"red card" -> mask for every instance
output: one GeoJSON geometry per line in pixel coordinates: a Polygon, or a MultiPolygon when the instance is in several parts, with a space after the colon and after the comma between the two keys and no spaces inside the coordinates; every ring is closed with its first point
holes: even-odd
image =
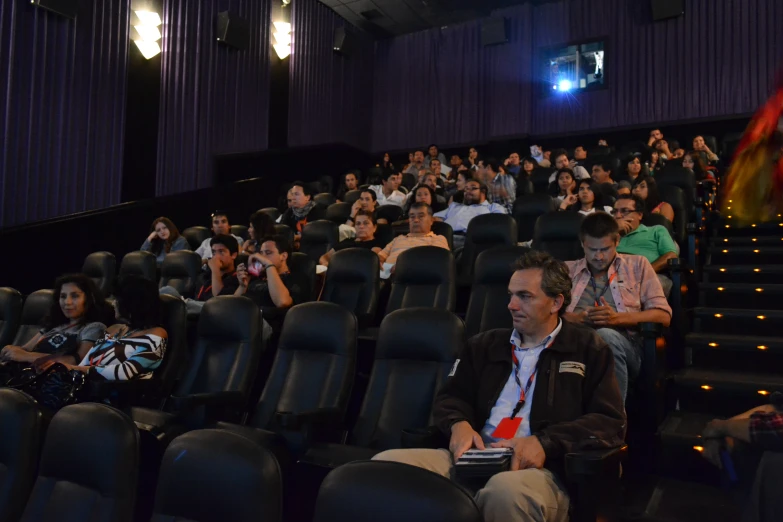
{"type": "Polygon", "coordinates": [[[512,419],[510,418],[503,418],[491,435],[493,438],[502,439],[510,439],[515,437],[522,420],[523,419],[518,416],[512,419]]]}

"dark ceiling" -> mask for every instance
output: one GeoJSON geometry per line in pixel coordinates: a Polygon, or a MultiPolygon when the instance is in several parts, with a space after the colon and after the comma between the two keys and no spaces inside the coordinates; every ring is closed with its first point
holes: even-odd
{"type": "Polygon", "coordinates": [[[320,0],[349,22],[376,37],[382,38],[415,32],[435,27],[440,27],[488,16],[492,10],[524,2],[524,0],[320,0]]]}

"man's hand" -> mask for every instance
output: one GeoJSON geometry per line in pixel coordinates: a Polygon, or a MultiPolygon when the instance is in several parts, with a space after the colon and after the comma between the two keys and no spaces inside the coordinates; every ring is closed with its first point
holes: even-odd
{"type": "Polygon", "coordinates": [[[208,260],[207,264],[210,269],[213,273],[218,273],[220,272],[223,265],[220,259],[216,257],[213,257],[208,260]]]}
{"type": "Polygon", "coordinates": [[[246,290],[249,283],[250,277],[244,264],[240,264],[237,268],[236,274],[239,284],[241,288],[246,290]]]}
{"type": "Polygon", "coordinates": [[[704,441],[703,446],[702,457],[704,458],[719,469],[722,469],[722,462],[720,456],[720,452],[722,448],[722,440],[718,439],[711,439],[704,441]]]}
{"type": "Polygon", "coordinates": [[[575,324],[582,324],[589,323],[588,314],[587,310],[584,310],[580,312],[566,312],[563,314],[563,318],[568,321],[575,324]]]}
{"type": "Polygon", "coordinates": [[[619,219],[617,220],[620,231],[621,236],[625,235],[631,232],[632,230],[632,225],[630,222],[623,219],[619,219]]]}
{"type": "Polygon", "coordinates": [[[546,457],[545,451],[536,436],[530,436],[503,440],[489,445],[494,448],[512,448],[514,451],[510,470],[514,471],[532,468],[541,469],[544,465],[546,457]]]}
{"type": "Polygon", "coordinates": [[[449,449],[452,454],[455,461],[461,457],[464,453],[470,449],[475,448],[483,450],[485,447],[481,436],[471,426],[467,421],[460,421],[451,426],[451,435],[449,445],[449,449]]]}
{"type": "Polygon", "coordinates": [[[600,299],[601,306],[594,307],[588,310],[587,313],[588,320],[596,326],[618,326],[620,322],[620,314],[611,308],[602,296],[600,299]]]}
{"type": "Polygon", "coordinates": [[[361,211],[361,204],[360,200],[356,200],[352,206],[351,208],[350,217],[351,220],[354,220],[356,214],[360,209],[361,211]]]}
{"type": "Polygon", "coordinates": [[[259,253],[255,253],[251,255],[250,254],[248,262],[252,261],[256,261],[260,263],[264,269],[265,269],[272,265],[272,262],[266,257],[259,253]]]}
{"type": "Polygon", "coordinates": [[[568,207],[577,203],[579,198],[575,195],[569,193],[563,200],[560,205],[560,209],[564,210],[568,208],[568,207]]]}

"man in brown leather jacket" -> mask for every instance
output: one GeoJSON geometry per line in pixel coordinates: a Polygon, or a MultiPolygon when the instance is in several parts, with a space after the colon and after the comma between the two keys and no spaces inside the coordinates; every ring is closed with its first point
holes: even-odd
{"type": "Polygon", "coordinates": [[[499,329],[482,333],[470,339],[435,402],[434,418],[437,428],[449,438],[449,449],[407,449],[382,452],[374,458],[408,463],[453,478],[455,462],[466,450],[505,447],[514,449],[510,471],[495,474],[475,495],[486,521],[567,521],[569,500],[561,478],[562,460],[566,453],[585,449],[617,447],[623,443],[626,421],[623,403],[615,377],[613,355],[606,343],[591,329],[564,321],[561,317],[570,302],[571,280],[566,265],[543,252],[530,252],[517,261],[509,286],[509,303],[514,329],[499,329]]]}

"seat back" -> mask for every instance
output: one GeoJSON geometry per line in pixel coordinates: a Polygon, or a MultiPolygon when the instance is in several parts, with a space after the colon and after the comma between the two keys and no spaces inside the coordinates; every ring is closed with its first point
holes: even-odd
{"type": "Polygon", "coordinates": [[[20,391],[8,388],[0,388],[0,521],[5,522],[17,521],[23,511],[36,476],[35,472],[40,451],[40,443],[42,423],[42,415],[37,403],[28,395],[20,391]]]}
{"type": "Polygon", "coordinates": [[[386,204],[378,207],[376,213],[378,219],[384,219],[390,224],[400,220],[403,214],[403,210],[401,206],[392,204],[386,204]]]}
{"type": "Polygon", "coordinates": [[[107,405],[94,403],[85,403],[67,406],[55,414],[47,430],[36,481],[21,520],[27,522],[54,520],[65,522],[130,522],[133,518],[139,459],[139,434],[132,420],[121,412],[107,405]],[[83,445],[89,440],[89,451],[74,451],[83,445]]]}
{"type": "MultiPolygon", "coordinates": [[[[314,302],[297,305],[291,308],[286,315],[272,368],[251,422],[253,426],[280,432],[275,417],[275,412],[287,412],[298,413],[319,408],[336,408],[342,410],[346,408],[353,381],[356,357],[357,320],[351,312],[336,304],[323,302],[314,302]]],[[[296,443],[295,435],[290,434],[289,442],[296,443]]]]}
{"type": "Polygon", "coordinates": [[[299,273],[305,275],[308,287],[304,289],[304,294],[310,297],[308,299],[315,299],[316,266],[317,262],[304,253],[298,252],[294,252],[289,259],[287,264],[292,273],[299,273]]]}
{"type": "Polygon", "coordinates": [[[222,430],[194,430],[178,437],[166,448],[161,465],[153,513],[151,522],[171,522],[175,520],[189,520],[203,522],[255,522],[260,521],[281,522],[282,478],[280,468],[273,454],[261,446],[237,434],[222,430]]]}
{"type": "Polygon", "coordinates": [[[266,208],[259,209],[258,212],[264,213],[268,215],[273,221],[275,221],[280,217],[281,213],[278,208],[274,207],[264,207],[266,208]]]}
{"type": "Polygon", "coordinates": [[[684,197],[684,203],[687,210],[686,219],[691,219],[695,212],[694,200],[696,185],[696,180],[695,175],[692,170],[681,166],[675,163],[671,163],[666,165],[655,177],[659,192],[663,200],[669,202],[663,198],[665,191],[664,186],[673,186],[678,187],[682,190],[684,197]]]}
{"type": "Polygon", "coordinates": [[[348,248],[335,253],[330,261],[321,300],[337,304],[354,313],[358,320],[360,325],[364,326],[373,319],[376,313],[379,298],[380,272],[380,263],[377,254],[369,250],[360,248],[348,248]]]}
{"type": "Polygon", "coordinates": [[[336,197],[332,194],[328,192],[323,192],[325,193],[320,193],[313,196],[313,201],[317,204],[322,205],[327,207],[335,203],[336,203],[336,197]]]}
{"type": "Polygon", "coordinates": [[[377,238],[381,245],[385,246],[392,242],[395,236],[393,228],[391,224],[378,224],[376,228],[375,237],[377,238]]]}
{"type": "Polygon", "coordinates": [[[354,203],[360,198],[361,192],[360,190],[351,190],[346,192],[344,196],[343,201],[352,205],[354,203]]]}
{"type": "Polygon", "coordinates": [[[513,218],[506,214],[485,214],[474,217],[469,222],[465,240],[465,244],[459,264],[458,271],[461,278],[471,278],[473,273],[473,267],[477,256],[486,249],[496,246],[510,246],[516,244],[518,235],[517,225],[513,218]]]}
{"type": "Polygon", "coordinates": [[[350,217],[353,204],[345,202],[335,203],[329,205],[326,210],[325,219],[339,225],[341,224],[345,224],[350,217]]]}
{"type": "Polygon", "coordinates": [[[555,169],[553,167],[549,168],[543,167],[536,167],[531,173],[529,178],[532,184],[535,193],[546,193],[549,186],[549,178],[555,169]]]}
{"type": "Polygon", "coordinates": [[[401,185],[410,191],[417,184],[418,180],[418,176],[411,173],[403,173],[401,185]]]}
{"type": "Polygon", "coordinates": [[[55,299],[54,292],[52,289],[43,289],[34,292],[27,296],[23,304],[19,326],[14,337],[13,344],[17,346],[22,346],[35,336],[41,328],[42,323],[44,319],[48,314],[51,306],[55,299]]]}
{"type": "Polygon", "coordinates": [[[672,223],[667,218],[660,214],[646,214],[642,220],[642,224],[648,227],[659,225],[665,227],[675,241],[678,241],[674,233],[672,223]]]}
{"type": "Polygon", "coordinates": [[[395,462],[379,461],[357,461],[340,466],[329,473],[321,485],[315,507],[314,522],[350,521],[355,522],[426,522],[437,521],[460,522],[481,522],[483,518],[471,494],[447,478],[418,467],[395,462]]]}
{"type": "Polygon", "coordinates": [[[479,255],[475,264],[472,288],[465,318],[468,338],[482,332],[497,328],[512,328],[511,316],[507,308],[508,302],[508,285],[513,272],[513,263],[530,250],[526,247],[514,246],[499,246],[486,250],[479,255]]]}
{"type": "Polygon", "coordinates": [[[141,251],[135,251],[127,254],[123,257],[120,267],[119,274],[120,277],[127,275],[137,275],[149,280],[157,282],[157,264],[155,255],[149,252],[141,251]]]}
{"type": "Polygon", "coordinates": [[[211,232],[208,228],[201,226],[196,226],[184,229],[181,234],[188,242],[192,250],[196,250],[205,240],[211,237],[211,232]]]}
{"type": "Polygon", "coordinates": [[[435,396],[445,381],[466,340],[464,323],[454,314],[446,310],[430,308],[412,308],[398,310],[387,315],[381,324],[373,365],[366,394],[357,420],[350,439],[351,444],[383,450],[401,447],[401,433],[403,429],[425,429],[432,424],[431,412],[435,396]]]}
{"type": "Polygon", "coordinates": [[[158,384],[158,396],[165,397],[170,395],[178,378],[182,375],[187,357],[187,315],[185,302],[173,296],[160,294],[161,306],[161,325],[166,331],[168,335],[164,356],[160,366],[152,373],[158,384]]]}
{"type": "Polygon", "coordinates": [[[117,273],[116,258],[112,253],[104,251],[91,253],[86,257],[81,270],[83,274],[91,278],[101,291],[104,297],[108,297],[112,295],[114,282],[117,273]]]}
{"type": "Polygon", "coordinates": [[[248,393],[256,373],[262,350],[260,312],[255,303],[246,297],[226,296],[217,296],[207,301],[202,309],[198,322],[197,336],[188,370],[177,386],[176,396],[184,396],[200,393],[227,392],[239,392],[244,395],[248,393]]]}
{"type": "Polygon", "coordinates": [[[438,221],[434,221],[432,224],[431,231],[437,235],[440,235],[446,238],[449,248],[452,252],[454,250],[453,239],[453,228],[447,223],[438,221]]]}
{"type": "Polygon", "coordinates": [[[317,220],[306,224],[302,231],[299,251],[307,255],[317,263],[321,256],[333,248],[339,242],[339,228],[337,224],[331,221],[325,220],[317,220]]]}
{"type": "Polygon", "coordinates": [[[231,225],[230,230],[230,234],[241,237],[244,240],[248,240],[249,236],[248,227],[244,225],[231,225]]]}
{"type": "MultiPolygon", "coordinates": [[[[688,217],[693,213],[693,207],[688,207],[687,198],[682,188],[674,185],[659,185],[659,193],[661,200],[670,204],[674,212],[674,219],[670,226],[670,232],[673,232],[673,237],[680,245],[684,246],[686,241],[688,217]]],[[[645,215],[645,219],[649,216],[645,215]]]]}
{"type": "Polygon", "coordinates": [[[579,230],[584,216],[576,212],[559,212],[555,211],[544,214],[537,219],[534,231],[533,248],[547,252],[561,261],[574,260],[584,257],[583,251],[579,237],[579,230]]]}
{"type": "Polygon", "coordinates": [[[549,195],[541,193],[523,196],[516,199],[513,208],[513,218],[516,220],[518,233],[517,238],[517,242],[526,242],[533,239],[535,225],[536,221],[540,215],[556,210],[555,200],[549,195]]]}
{"type": "Polygon", "coordinates": [[[184,250],[169,253],[165,257],[161,267],[161,274],[159,287],[170,286],[176,289],[179,294],[186,298],[192,298],[195,291],[198,277],[202,269],[202,261],[199,255],[191,251],[184,250]]]}
{"type": "Polygon", "coordinates": [[[423,246],[409,249],[401,253],[397,259],[389,299],[386,310],[387,314],[402,308],[423,307],[432,307],[454,311],[456,296],[455,282],[456,276],[455,262],[451,252],[443,248],[431,246],[423,246]]]}
{"type": "Polygon", "coordinates": [[[282,224],[275,224],[274,226],[275,230],[275,234],[283,237],[287,240],[289,244],[293,245],[294,240],[295,236],[294,232],[289,226],[282,224]]]}
{"type": "Polygon", "coordinates": [[[11,344],[19,328],[21,319],[23,298],[21,293],[12,288],[6,287],[0,287],[0,348],[11,344]]]}

